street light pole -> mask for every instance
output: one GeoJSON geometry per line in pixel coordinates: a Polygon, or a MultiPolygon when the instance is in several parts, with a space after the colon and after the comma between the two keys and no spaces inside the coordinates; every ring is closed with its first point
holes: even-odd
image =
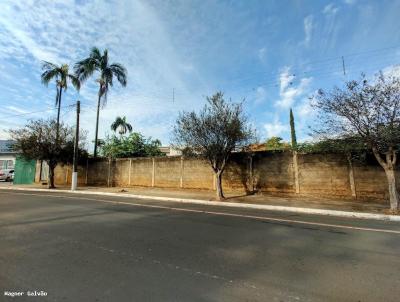
{"type": "Polygon", "coordinates": [[[77,167],[78,163],[79,134],[79,130],[80,110],[80,101],[78,100],[76,105],[77,107],[76,127],[75,139],[74,146],[73,167],[72,179],[71,184],[71,189],[72,191],[76,190],[77,186],[78,178],[78,171],[77,167]]]}

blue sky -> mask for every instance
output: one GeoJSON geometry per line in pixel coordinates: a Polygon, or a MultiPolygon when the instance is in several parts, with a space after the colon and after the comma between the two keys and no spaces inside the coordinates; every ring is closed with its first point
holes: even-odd
{"type": "MultiPolygon", "coordinates": [[[[400,63],[400,1],[370,1],[352,0],[330,1],[207,1],[160,1],[146,0],[93,1],[79,0],[54,1],[2,0],[0,6],[0,138],[7,138],[7,129],[23,125],[27,119],[54,116],[55,85],[46,88],[40,83],[41,60],[47,60],[58,64],[67,63],[71,65],[88,55],[91,46],[108,49],[111,61],[123,63],[128,69],[128,87],[122,88],[115,85],[109,94],[108,105],[101,111],[99,136],[104,137],[116,116],[127,116],[135,131],[161,139],[164,145],[169,144],[172,127],[179,111],[198,109],[205,104],[205,96],[221,90],[234,101],[245,100],[246,111],[261,140],[273,135],[289,138],[289,108],[293,107],[299,140],[309,139],[308,126],[315,122],[315,116],[308,99],[317,89],[333,87],[364,72],[369,75],[381,69],[398,71],[396,64],[400,63]],[[346,76],[343,73],[341,56],[345,57],[346,76]]],[[[97,88],[94,77],[84,84],[79,95],[70,87],[63,99],[63,105],[73,104],[78,97],[82,102],[82,127],[89,131],[89,142],[94,137],[95,109],[97,88]]],[[[72,125],[74,121],[74,108],[62,108],[62,120],[72,125]]]]}

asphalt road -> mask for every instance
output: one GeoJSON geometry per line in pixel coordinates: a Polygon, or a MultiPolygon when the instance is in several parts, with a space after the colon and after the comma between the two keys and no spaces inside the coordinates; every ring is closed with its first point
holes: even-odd
{"type": "Polygon", "coordinates": [[[342,219],[323,216],[312,216],[262,211],[138,200],[105,196],[81,196],[71,194],[5,191],[0,190],[0,301],[217,301],[400,301],[400,223],[342,219]],[[45,292],[47,296],[27,296],[27,291],[45,292]],[[23,296],[11,298],[4,292],[23,292],[23,296]]]}

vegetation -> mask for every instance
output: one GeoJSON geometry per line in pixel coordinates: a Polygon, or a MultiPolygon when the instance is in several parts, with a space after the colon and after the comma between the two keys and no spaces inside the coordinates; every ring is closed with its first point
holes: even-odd
{"type": "Polygon", "coordinates": [[[290,120],[291,138],[291,146],[292,150],[296,150],[297,148],[297,140],[296,136],[295,127],[294,117],[292,109],[290,109],[290,120]]]}
{"type": "Polygon", "coordinates": [[[266,150],[271,151],[287,150],[291,148],[290,147],[289,143],[285,142],[281,137],[274,136],[266,140],[265,144],[266,150]]]}
{"type": "MultiPolygon", "coordinates": [[[[62,123],[58,124],[56,120],[41,120],[31,121],[21,129],[10,131],[11,137],[15,142],[14,149],[22,154],[26,159],[41,160],[47,162],[49,169],[49,188],[55,188],[54,181],[54,170],[58,163],[71,163],[73,159],[74,149],[74,128],[63,125],[62,123]],[[59,126],[59,130],[57,132],[57,125],[59,126]],[[58,135],[58,141],[55,140],[58,135]]],[[[83,151],[83,146],[85,139],[85,134],[80,139],[79,158],[81,159],[87,156],[86,151],[83,151]]]]}
{"type": "Polygon", "coordinates": [[[121,117],[118,116],[114,122],[112,123],[111,128],[115,133],[118,129],[118,131],[121,136],[127,133],[127,131],[132,132],[132,125],[126,121],[126,117],[125,116],[121,118],[121,117]]]}
{"type": "MultiPolygon", "coordinates": [[[[75,66],[75,71],[80,81],[84,82],[97,71],[101,74],[97,80],[99,85],[97,105],[96,127],[95,131],[95,143],[98,140],[98,129],[99,121],[100,107],[106,105],[109,88],[113,86],[114,76],[120,84],[125,87],[127,83],[127,72],[124,66],[118,63],[114,63],[110,64],[107,49],[101,54],[99,48],[93,47],[88,58],[78,62],[75,66]]],[[[94,143],[94,157],[96,157],[98,144],[94,143]]]]}
{"type": "Polygon", "coordinates": [[[357,137],[361,143],[373,153],[376,159],[384,170],[387,178],[391,211],[399,211],[399,195],[396,188],[396,184],[395,169],[397,157],[400,147],[400,79],[392,75],[385,76],[381,74],[370,81],[363,75],[359,81],[353,81],[347,82],[343,88],[336,88],[329,92],[320,90],[316,97],[315,107],[319,110],[321,123],[320,127],[316,129],[316,133],[322,137],[337,139],[348,139],[353,137],[357,137]]]}
{"type": "Polygon", "coordinates": [[[122,136],[118,137],[114,135],[105,139],[104,143],[101,147],[101,155],[112,158],[144,157],[157,156],[163,156],[164,154],[160,152],[161,142],[157,139],[153,140],[152,138],[145,138],[142,134],[134,132],[127,136],[122,136]]]}
{"type": "Polygon", "coordinates": [[[68,87],[68,82],[71,82],[74,87],[79,91],[80,87],[80,81],[76,76],[69,73],[69,67],[66,63],[60,66],[49,62],[44,61],[42,65],[43,72],[41,76],[41,80],[43,84],[47,86],[52,80],[56,80],[56,88],[57,92],[56,95],[55,106],[58,107],[57,118],[57,130],[60,122],[60,114],[62,95],[63,91],[66,91],[68,87]]]}
{"type": "Polygon", "coordinates": [[[221,91],[207,98],[207,103],[199,113],[194,112],[184,112],[179,115],[174,130],[174,140],[177,146],[186,150],[191,150],[192,153],[201,155],[208,160],[216,176],[217,200],[222,200],[224,197],[222,187],[222,175],[230,156],[231,152],[236,149],[247,145],[253,136],[253,133],[248,124],[246,116],[244,115],[241,103],[237,104],[226,102],[221,91]]]}

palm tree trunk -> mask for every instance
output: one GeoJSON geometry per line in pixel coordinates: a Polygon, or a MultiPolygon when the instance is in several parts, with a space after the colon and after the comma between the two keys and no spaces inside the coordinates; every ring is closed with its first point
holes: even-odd
{"type": "Polygon", "coordinates": [[[56,141],[58,141],[59,135],[60,116],[61,103],[62,91],[62,87],[58,88],[60,89],[57,102],[58,102],[58,107],[57,118],[57,122],[56,137],[56,141]]]}
{"type": "Polygon", "coordinates": [[[100,110],[101,92],[101,87],[100,85],[98,98],[97,111],[96,126],[95,130],[95,134],[94,151],[94,158],[98,157],[97,156],[97,150],[98,134],[99,116],[100,110]]]}

